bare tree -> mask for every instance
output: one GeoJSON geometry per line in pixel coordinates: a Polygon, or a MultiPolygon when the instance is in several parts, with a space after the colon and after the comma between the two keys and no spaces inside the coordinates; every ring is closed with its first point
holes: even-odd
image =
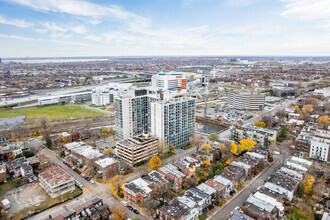
{"type": "Polygon", "coordinates": [[[189,138],[190,144],[192,147],[197,147],[201,145],[205,142],[205,139],[200,136],[201,135],[195,134],[193,136],[189,138]]]}

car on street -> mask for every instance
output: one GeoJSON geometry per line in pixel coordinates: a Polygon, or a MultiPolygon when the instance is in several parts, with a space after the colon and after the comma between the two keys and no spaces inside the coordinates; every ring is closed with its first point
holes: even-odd
{"type": "Polygon", "coordinates": [[[133,209],[133,211],[135,214],[139,214],[139,210],[135,209],[133,209]]]}
{"type": "Polygon", "coordinates": [[[129,210],[133,211],[133,207],[129,205],[127,206],[126,206],[129,210]]]}
{"type": "Polygon", "coordinates": [[[120,202],[125,206],[127,206],[127,203],[124,201],[120,202]]]}

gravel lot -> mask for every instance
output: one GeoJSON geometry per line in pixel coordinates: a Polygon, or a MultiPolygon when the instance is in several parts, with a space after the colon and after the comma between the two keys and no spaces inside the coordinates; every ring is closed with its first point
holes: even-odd
{"type": "Polygon", "coordinates": [[[40,187],[38,183],[31,183],[26,185],[25,185],[10,191],[4,194],[4,198],[8,198],[11,204],[11,208],[8,211],[8,213],[13,213],[20,210],[30,206],[34,205],[43,201],[49,197],[44,190],[40,187]]]}

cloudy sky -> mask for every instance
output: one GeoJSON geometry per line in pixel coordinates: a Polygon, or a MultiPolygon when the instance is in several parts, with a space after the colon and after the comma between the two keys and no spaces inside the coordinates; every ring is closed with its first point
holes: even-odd
{"type": "Polygon", "coordinates": [[[330,0],[93,0],[0,0],[0,57],[71,56],[121,56],[166,55],[280,55],[319,56],[330,56],[330,0]]]}

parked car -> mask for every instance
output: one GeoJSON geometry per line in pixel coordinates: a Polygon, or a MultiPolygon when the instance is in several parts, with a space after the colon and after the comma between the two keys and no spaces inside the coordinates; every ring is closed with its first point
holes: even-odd
{"type": "Polygon", "coordinates": [[[90,180],[90,183],[95,184],[95,181],[94,180],[90,180]]]}
{"type": "Polygon", "coordinates": [[[133,211],[135,214],[139,214],[139,210],[135,209],[133,209],[133,211]]]}
{"type": "Polygon", "coordinates": [[[133,211],[133,207],[129,205],[127,206],[126,206],[129,210],[133,211]]]}
{"type": "Polygon", "coordinates": [[[127,206],[127,203],[124,201],[120,202],[125,206],[127,206]]]}

